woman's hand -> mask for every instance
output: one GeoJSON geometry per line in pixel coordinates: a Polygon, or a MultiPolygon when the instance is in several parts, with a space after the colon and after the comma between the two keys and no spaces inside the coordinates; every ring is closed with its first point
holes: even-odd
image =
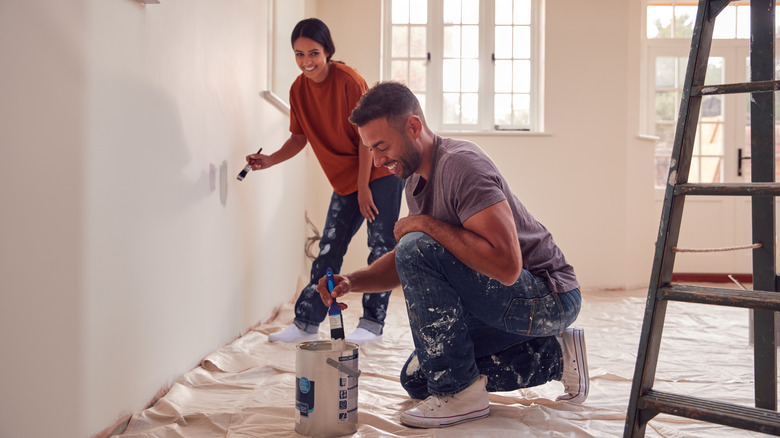
{"type": "Polygon", "coordinates": [[[246,160],[253,170],[265,169],[277,164],[270,155],[261,154],[262,148],[256,153],[246,156],[246,160]]]}
{"type": "Polygon", "coordinates": [[[372,222],[376,218],[376,214],[379,214],[378,209],[374,203],[372,193],[369,187],[364,189],[358,189],[358,199],[359,207],[361,214],[367,221],[372,222]]]}

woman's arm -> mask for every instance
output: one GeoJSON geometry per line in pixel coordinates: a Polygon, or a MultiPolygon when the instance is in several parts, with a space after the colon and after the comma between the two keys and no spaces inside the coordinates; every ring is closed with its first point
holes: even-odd
{"type": "Polygon", "coordinates": [[[305,146],[307,142],[306,136],[302,134],[291,134],[279,150],[270,155],[260,154],[262,153],[251,154],[246,157],[247,163],[251,165],[253,170],[266,169],[275,165],[283,162],[297,155],[305,146]]]}

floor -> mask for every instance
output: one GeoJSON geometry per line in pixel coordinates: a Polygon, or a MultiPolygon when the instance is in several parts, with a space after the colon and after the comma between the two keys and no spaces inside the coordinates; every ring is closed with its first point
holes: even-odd
{"type": "MultiPolygon", "coordinates": [[[[583,308],[576,325],[585,327],[592,389],[588,400],[581,405],[553,401],[563,388],[558,381],[534,388],[490,395],[491,415],[487,418],[440,430],[411,429],[398,422],[400,413],[414,404],[400,386],[398,376],[412,345],[402,294],[399,290],[392,294],[383,342],[361,346],[359,352],[359,416],[356,437],[618,437],[622,435],[646,297],[646,289],[627,291],[585,291],[583,308]]],[[[266,335],[285,327],[292,319],[292,304],[286,304],[272,321],[259,325],[244,336],[206,357],[200,366],[181,377],[155,405],[134,415],[121,438],[299,437],[295,430],[295,345],[268,343],[266,335]]],[[[743,309],[673,302],[669,304],[656,381],[655,389],[748,405],[753,405],[752,348],[749,344],[749,312],[743,309]]],[[[647,437],[754,437],[766,435],[661,414],[651,421],[647,429],[647,437]]],[[[351,307],[343,314],[348,332],[356,325],[360,310],[359,294],[345,300],[351,307]]],[[[327,338],[323,324],[319,338],[327,338]]]]}

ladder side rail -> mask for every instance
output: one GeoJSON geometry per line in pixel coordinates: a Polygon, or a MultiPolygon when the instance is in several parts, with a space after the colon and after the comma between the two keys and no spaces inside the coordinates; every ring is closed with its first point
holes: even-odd
{"type": "MultiPolygon", "coordinates": [[[[754,337],[755,403],[756,407],[773,410],[777,410],[777,363],[774,312],[767,310],[754,310],[754,337]]],[[[751,97],[751,166],[753,182],[775,182],[775,125],[774,94],[762,93],[753,93],[751,97]]],[[[776,201],[774,197],[752,197],[752,228],[753,242],[762,244],[762,248],[753,249],[753,268],[754,288],[776,291],[775,238],[776,234],[775,205],[776,201]]],[[[750,59],[751,81],[769,81],[774,79],[775,61],[775,0],[752,0],[751,5],[751,28],[750,59]]]]}
{"type": "Polygon", "coordinates": [[[685,196],[674,197],[674,186],[679,182],[687,182],[701,103],[701,96],[690,96],[695,86],[704,84],[711,45],[715,16],[709,11],[710,2],[706,0],[699,0],[697,14],[683,89],[683,95],[678,116],[678,120],[665,193],[654,260],[633,380],[624,432],[624,437],[644,437],[647,420],[653,416],[639,411],[638,398],[652,388],[655,376],[667,304],[666,300],[656,300],[657,289],[671,282],[672,269],[674,262],[674,254],[670,249],[677,245],[678,231],[681,222],[685,196]]]}

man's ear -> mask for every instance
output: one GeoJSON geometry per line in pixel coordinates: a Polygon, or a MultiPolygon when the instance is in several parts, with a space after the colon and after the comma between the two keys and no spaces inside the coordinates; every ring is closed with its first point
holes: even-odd
{"type": "Polygon", "coordinates": [[[415,138],[419,137],[422,131],[422,124],[421,120],[418,116],[414,115],[410,115],[407,121],[407,129],[411,137],[411,138],[415,138]]]}

